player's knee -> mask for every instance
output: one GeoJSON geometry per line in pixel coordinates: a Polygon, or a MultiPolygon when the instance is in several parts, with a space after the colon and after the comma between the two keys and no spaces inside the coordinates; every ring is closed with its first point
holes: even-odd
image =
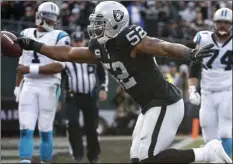
{"type": "Polygon", "coordinates": [[[219,134],[220,138],[232,138],[232,128],[230,127],[219,127],[219,134]]]}
{"type": "Polygon", "coordinates": [[[26,122],[22,122],[21,120],[20,125],[20,129],[24,130],[28,130],[29,129],[34,131],[35,127],[32,127],[34,126],[26,122]]]}
{"type": "Polygon", "coordinates": [[[36,122],[36,120],[32,120],[32,115],[26,114],[28,113],[24,113],[22,114],[21,112],[22,117],[23,115],[24,117],[19,119],[19,123],[20,129],[25,130],[29,129],[30,130],[34,131],[36,122]]]}
{"type": "Polygon", "coordinates": [[[39,131],[45,132],[50,131],[54,130],[53,129],[53,125],[49,124],[45,125],[46,124],[42,125],[39,125],[39,131]]]}
{"type": "Polygon", "coordinates": [[[40,119],[38,123],[38,127],[39,131],[46,132],[54,130],[53,129],[53,120],[50,119],[50,120],[47,118],[43,118],[45,119],[40,119]]]}

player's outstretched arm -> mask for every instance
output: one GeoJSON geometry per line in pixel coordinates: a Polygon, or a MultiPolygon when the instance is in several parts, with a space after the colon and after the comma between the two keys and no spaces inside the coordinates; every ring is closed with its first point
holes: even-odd
{"type": "Polygon", "coordinates": [[[166,42],[168,41],[161,40],[159,39],[146,36],[147,37],[144,37],[142,41],[134,48],[132,52],[132,56],[138,52],[136,51],[140,51],[145,53],[146,54],[150,54],[158,56],[176,57],[179,58],[186,58],[192,61],[197,62],[201,60],[202,58],[211,56],[211,54],[210,53],[214,51],[211,49],[214,45],[213,44],[209,45],[206,46],[198,50],[196,49],[191,49],[181,44],[166,42]]]}
{"type": "Polygon", "coordinates": [[[64,62],[66,61],[70,62],[87,63],[97,63],[97,59],[96,58],[93,54],[88,48],[89,47],[78,47],[60,46],[51,46],[43,45],[40,50],[39,53],[40,53],[46,56],[55,60],[64,62]]]}
{"type": "Polygon", "coordinates": [[[53,74],[60,73],[64,68],[62,64],[63,63],[54,62],[56,63],[52,63],[45,65],[39,67],[39,73],[42,74],[53,74]]]}
{"type": "Polygon", "coordinates": [[[57,61],[62,61],[62,62],[66,61],[70,62],[89,63],[96,63],[97,61],[96,57],[95,57],[90,50],[86,47],[71,47],[63,45],[59,46],[52,46],[46,45],[42,43],[32,40],[33,39],[22,37],[24,38],[18,38],[16,42],[24,49],[27,50],[32,50],[44,55],[48,57],[57,61]]]}

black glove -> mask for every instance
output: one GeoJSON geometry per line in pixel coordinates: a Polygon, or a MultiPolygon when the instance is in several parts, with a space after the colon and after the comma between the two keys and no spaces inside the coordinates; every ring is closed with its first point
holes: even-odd
{"type": "Polygon", "coordinates": [[[214,54],[210,54],[212,53],[216,50],[210,48],[214,47],[214,44],[210,44],[208,45],[207,45],[199,49],[192,49],[190,52],[189,58],[192,62],[197,63],[201,63],[202,65],[202,67],[205,67],[203,68],[208,69],[208,68],[204,63],[203,65],[202,60],[203,58],[212,56],[214,54]]]}
{"type": "Polygon", "coordinates": [[[19,44],[22,49],[28,50],[32,50],[36,52],[40,52],[41,47],[45,44],[36,41],[32,39],[24,37],[19,37],[21,38],[18,38],[15,42],[19,44]]]}

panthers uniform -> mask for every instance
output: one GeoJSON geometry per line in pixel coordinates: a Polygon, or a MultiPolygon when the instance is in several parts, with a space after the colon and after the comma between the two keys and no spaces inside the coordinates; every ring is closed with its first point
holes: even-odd
{"type": "MultiPolygon", "coordinates": [[[[57,105],[57,100],[60,93],[59,89],[61,78],[60,73],[51,75],[35,74],[29,73],[24,75],[24,82],[22,90],[20,94],[19,105],[19,114],[20,128],[23,129],[28,129],[34,130],[37,118],[39,122],[39,129],[43,131],[48,131],[52,130],[53,126],[53,120],[55,113],[57,105]],[[29,117],[25,117],[26,112],[31,116],[29,117]],[[20,117],[22,115],[24,117],[20,117]]],[[[50,45],[64,45],[70,42],[68,34],[66,32],[59,30],[55,30],[47,32],[42,33],[39,37],[37,30],[34,28],[29,28],[21,32],[21,36],[22,35],[47,44],[50,45]]],[[[23,50],[23,54],[20,58],[19,63],[23,65],[28,66],[32,64],[37,64],[41,66],[55,62],[57,62],[36,52],[23,50]]]]}
{"type": "MultiPolygon", "coordinates": [[[[38,126],[42,140],[42,143],[44,143],[44,139],[50,140],[46,135],[52,136],[53,122],[55,115],[56,110],[59,96],[60,96],[60,85],[61,77],[60,73],[47,75],[43,74],[35,74],[29,73],[24,75],[22,89],[19,95],[19,120],[21,135],[32,135],[37,121],[38,119],[38,126]]],[[[36,28],[29,28],[22,31],[21,34],[23,36],[28,37],[43,43],[50,45],[65,45],[70,44],[70,39],[67,33],[63,31],[59,30],[53,30],[49,32],[38,32],[36,28]]],[[[41,66],[57,62],[36,52],[24,50],[22,55],[19,60],[19,64],[26,66],[32,65],[33,64],[41,66]]],[[[20,141],[20,158],[31,158],[32,149],[29,154],[28,146],[25,147],[25,144],[29,144],[26,138],[24,144],[24,136],[20,141]]],[[[40,151],[41,151],[41,160],[51,158],[43,155],[51,154],[50,150],[47,146],[43,146],[40,151]],[[46,148],[48,150],[41,150],[46,148]]],[[[65,64],[61,63],[63,66],[65,64]]]]}
{"type": "Polygon", "coordinates": [[[178,128],[183,118],[184,112],[184,106],[183,101],[181,98],[180,91],[170,83],[165,80],[156,63],[152,55],[138,54],[134,59],[130,55],[132,49],[146,36],[146,32],[139,26],[132,25],[124,29],[117,37],[110,40],[104,45],[95,44],[90,42],[89,46],[90,50],[94,53],[113,76],[125,89],[128,94],[141,106],[142,112],[135,128],[133,136],[133,144],[131,150],[131,158],[138,158],[138,146],[140,141],[139,155],[140,161],[154,155],[167,148],[172,144],[178,128]]]}
{"type": "MultiPolygon", "coordinates": [[[[213,54],[213,56],[203,59],[203,63],[207,65],[208,71],[200,67],[201,71],[201,82],[200,80],[201,88],[201,99],[200,120],[204,141],[207,142],[213,139],[220,138],[232,138],[232,65],[233,61],[232,46],[232,37],[229,38],[225,43],[221,44],[216,42],[213,32],[209,31],[199,31],[194,38],[194,42],[201,47],[202,47],[213,42],[215,46],[212,48],[216,51],[213,54]]],[[[198,75],[195,66],[191,68],[191,76],[195,77],[198,75]]]]}

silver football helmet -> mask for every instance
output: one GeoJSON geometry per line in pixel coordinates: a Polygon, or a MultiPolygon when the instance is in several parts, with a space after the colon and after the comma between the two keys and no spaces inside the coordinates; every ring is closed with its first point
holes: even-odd
{"type": "Polygon", "coordinates": [[[215,32],[220,35],[224,35],[231,34],[232,32],[232,10],[228,8],[222,8],[218,9],[215,13],[213,18],[214,24],[214,32],[215,32]],[[218,22],[222,22],[222,21],[226,22],[230,22],[229,23],[228,27],[224,27],[227,25],[223,26],[225,25],[218,25],[218,22]]]}
{"type": "Polygon", "coordinates": [[[129,25],[129,14],[127,9],[121,4],[117,2],[113,1],[102,1],[104,2],[100,2],[95,8],[94,11],[89,17],[90,24],[87,28],[90,38],[98,38],[99,43],[104,43],[108,40],[112,38],[115,38],[123,29],[129,25]]]}
{"type": "Polygon", "coordinates": [[[49,31],[53,30],[57,22],[58,17],[60,12],[59,9],[59,8],[55,3],[51,2],[43,2],[38,8],[38,10],[36,14],[36,24],[37,26],[41,26],[43,28],[47,31],[49,31]],[[49,23],[47,22],[51,22],[51,26],[49,23]]]}

